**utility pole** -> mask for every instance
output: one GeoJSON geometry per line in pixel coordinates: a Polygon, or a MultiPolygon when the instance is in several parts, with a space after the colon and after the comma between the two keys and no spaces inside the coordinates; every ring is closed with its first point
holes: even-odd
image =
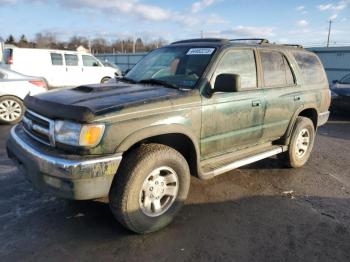
{"type": "Polygon", "coordinates": [[[327,42],[327,47],[329,47],[330,40],[331,28],[332,24],[332,20],[330,20],[329,23],[328,37],[327,42]]]}

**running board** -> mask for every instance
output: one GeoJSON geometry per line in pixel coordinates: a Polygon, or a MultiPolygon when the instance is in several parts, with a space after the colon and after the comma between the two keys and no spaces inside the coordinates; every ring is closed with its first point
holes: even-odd
{"type": "Polygon", "coordinates": [[[235,161],[231,163],[204,174],[204,176],[211,176],[211,177],[220,175],[227,172],[240,167],[246,165],[253,163],[266,158],[279,154],[288,150],[288,146],[279,146],[278,148],[274,148],[274,149],[263,152],[240,160],[235,161]]]}

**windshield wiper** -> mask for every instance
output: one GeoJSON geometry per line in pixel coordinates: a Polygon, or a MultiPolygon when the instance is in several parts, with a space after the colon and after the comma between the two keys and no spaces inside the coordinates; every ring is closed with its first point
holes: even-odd
{"type": "Polygon", "coordinates": [[[140,83],[149,84],[162,85],[166,87],[177,89],[181,88],[180,87],[176,85],[162,80],[154,79],[145,79],[138,82],[140,83]]]}
{"type": "Polygon", "coordinates": [[[126,77],[120,77],[122,78],[117,78],[118,81],[127,82],[128,83],[134,84],[138,83],[134,80],[130,78],[126,77]]]}

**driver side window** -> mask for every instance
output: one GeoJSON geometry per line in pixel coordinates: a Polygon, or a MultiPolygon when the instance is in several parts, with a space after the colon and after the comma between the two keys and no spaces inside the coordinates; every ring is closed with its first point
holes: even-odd
{"type": "Polygon", "coordinates": [[[224,56],[219,63],[218,67],[217,67],[212,79],[214,82],[212,82],[212,87],[214,87],[215,82],[217,76],[221,74],[235,74],[240,75],[241,81],[241,88],[246,89],[257,88],[257,73],[255,57],[253,50],[229,50],[224,56]]]}

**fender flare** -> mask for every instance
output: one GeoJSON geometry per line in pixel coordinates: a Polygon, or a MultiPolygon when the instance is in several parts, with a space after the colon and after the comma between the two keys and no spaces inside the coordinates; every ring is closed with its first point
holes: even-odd
{"type": "Polygon", "coordinates": [[[132,133],[123,140],[117,147],[115,151],[118,152],[124,152],[131,148],[134,145],[139,142],[148,138],[162,135],[173,134],[178,134],[183,135],[190,139],[195,149],[196,153],[197,163],[200,155],[200,152],[198,142],[198,138],[194,135],[192,131],[187,128],[183,125],[179,124],[173,124],[169,125],[164,124],[152,126],[138,130],[132,133]]]}

